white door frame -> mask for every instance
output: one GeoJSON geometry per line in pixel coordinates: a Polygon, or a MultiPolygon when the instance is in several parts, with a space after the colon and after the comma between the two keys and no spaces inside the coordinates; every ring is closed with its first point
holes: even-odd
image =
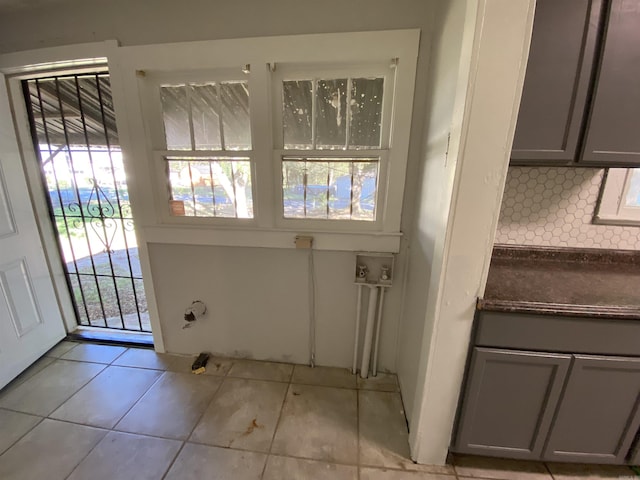
{"type": "MultiPolygon", "coordinates": [[[[51,74],[59,70],[71,71],[107,63],[111,77],[117,76],[118,63],[117,59],[118,41],[108,41],[40,49],[0,55],[0,72],[8,76],[6,88],[8,88],[17,140],[21,152],[28,185],[50,272],[67,331],[73,331],[78,324],[63,269],[57,242],[48,211],[47,201],[41,185],[42,181],[38,166],[37,156],[32,143],[28,115],[21,88],[21,79],[31,78],[45,71],[51,74]]],[[[138,240],[138,249],[155,350],[159,352],[165,352],[154,291],[147,246],[143,233],[143,229],[138,227],[135,232],[138,240]]],[[[112,86],[112,90],[117,130],[123,133],[127,131],[127,119],[124,113],[122,92],[117,81],[112,86]]],[[[121,145],[124,155],[124,166],[128,181],[128,188],[134,219],[136,218],[136,201],[138,189],[135,184],[132,165],[128,158],[126,145],[121,145]]]]}

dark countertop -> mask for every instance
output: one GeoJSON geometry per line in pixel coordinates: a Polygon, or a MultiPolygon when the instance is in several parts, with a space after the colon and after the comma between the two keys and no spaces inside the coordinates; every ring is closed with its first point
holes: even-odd
{"type": "Polygon", "coordinates": [[[484,298],[478,301],[478,308],[485,310],[533,313],[640,319],[640,252],[611,250],[531,247],[496,245],[493,252],[484,298]]]}

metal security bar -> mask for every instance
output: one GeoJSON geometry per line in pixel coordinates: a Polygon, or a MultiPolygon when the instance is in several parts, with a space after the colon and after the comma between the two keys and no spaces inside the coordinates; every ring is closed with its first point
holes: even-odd
{"type": "Polygon", "coordinates": [[[121,153],[118,142],[109,77],[106,72],[89,74],[62,75],[23,81],[23,90],[29,114],[34,147],[39,156],[43,184],[46,189],[51,219],[58,233],[57,237],[67,281],[79,323],[83,325],[138,331],[150,331],[150,326],[138,257],[137,246],[121,153]]]}

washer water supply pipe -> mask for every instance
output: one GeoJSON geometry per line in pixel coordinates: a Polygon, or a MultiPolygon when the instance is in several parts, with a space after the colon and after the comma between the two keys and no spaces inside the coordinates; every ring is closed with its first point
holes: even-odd
{"type": "Polygon", "coordinates": [[[373,376],[377,376],[378,353],[379,349],[381,325],[384,300],[384,291],[389,285],[359,284],[358,287],[355,330],[354,349],[352,372],[355,375],[357,371],[357,356],[359,344],[362,295],[362,287],[365,286],[369,287],[369,296],[366,322],[365,326],[363,348],[360,372],[360,376],[364,379],[368,379],[372,348],[374,351],[373,366],[372,371],[373,376]],[[374,328],[375,330],[375,346],[373,346],[374,336],[374,328]]]}

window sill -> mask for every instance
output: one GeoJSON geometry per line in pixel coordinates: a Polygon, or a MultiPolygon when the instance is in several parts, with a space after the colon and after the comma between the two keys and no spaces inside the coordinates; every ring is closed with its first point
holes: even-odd
{"type": "Polygon", "coordinates": [[[640,227],[640,218],[634,218],[617,216],[595,215],[593,219],[592,223],[596,225],[626,226],[640,227]]]}
{"type": "Polygon", "coordinates": [[[271,229],[210,227],[206,228],[195,226],[162,226],[139,227],[146,242],[153,243],[224,246],[273,248],[295,248],[294,240],[296,235],[306,235],[314,237],[313,248],[317,250],[342,251],[361,251],[387,253],[399,253],[402,232],[391,233],[375,232],[342,232],[299,230],[271,229]]]}

